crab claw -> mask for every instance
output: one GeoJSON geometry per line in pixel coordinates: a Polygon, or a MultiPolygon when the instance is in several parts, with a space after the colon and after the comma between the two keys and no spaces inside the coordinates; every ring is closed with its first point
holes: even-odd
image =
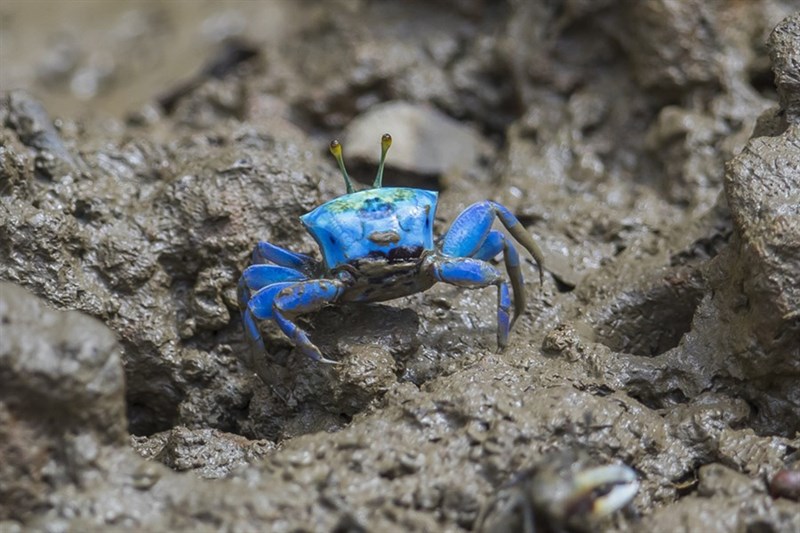
{"type": "Polygon", "coordinates": [[[567,499],[578,509],[587,509],[590,514],[600,517],[609,515],[625,506],[635,495],[638,490],[639,484],[635,472],[630,467],[615,464],[596,467],[578,472],[573,479],[573,494],[567,499]]]}
{"type": "Polygon", "coordinates": [[[622,463],[587,468],[585,455],[568,452],[549,457],[537,467],[520,473],[514,481],[498,490],[496,495],[482,510],[476,522],[475,531],[482,532],[507,531],[593,531],[597,530],[597,521],[619,510],[630,502],[638,490],[639,485],[635,471],[622,463]]]}

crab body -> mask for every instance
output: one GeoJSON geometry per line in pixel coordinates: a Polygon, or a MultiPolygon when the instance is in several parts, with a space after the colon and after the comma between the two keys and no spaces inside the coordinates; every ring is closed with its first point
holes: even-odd
{"type": "Polygon", "coordinates": [[[531,253],[542,271],[542,255],[537,245],[510,211],[501,205],[488,201],[473,204],[458,216],[444,236],[438,241],[434,241],[433,226],[438,197],[436,192],[412,188],[380,188],[384,158],[392,138],[384,135],[381,163],[375,188],[354,192],[344,167],[338,143],[332,143],[331,148],[343,172],[349,193],[323,204],[300,218],[317,243],[323,256],[321,264],[309,256],[289,251],[263,241],[258,243],[253,254],[253,264],[245,269],[239,283],[239,299],[246,335],[260,350],[264,347],[257,320],[273,320],[301,351],[315,360],[329,362],[294,321],[295,316],[317,310],[328,304],[348,302],[379,302],[424,291],[439,281],[467,288],[498,287],[498,346],[505,347],[511,325],[525,307],[525,295],[518,253],[505,234],[490,228],[497,217],[512,236],[531,253]],[[507,282],[496,268],[487,261],[502,252],[514,297],[514,314],[510,318],[511,300],[507,282]]]}
{"type": "Polygon", "coordinates": [[[333,269],[345,264],[384,259],[390,264],[418,258],[426,251],[433,250],[433,219],[437,203],[438,193],[421,189],[403,188],[382,188],[362,191],[340,197],[323,204],[300,218],[303,223],[319,245],[327,268],[333,269]]]}

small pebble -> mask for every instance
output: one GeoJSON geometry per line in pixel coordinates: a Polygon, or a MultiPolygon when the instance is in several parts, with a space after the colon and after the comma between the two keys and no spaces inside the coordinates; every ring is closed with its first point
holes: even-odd
{"type": "Polygon", "coordinates": [[[783,469],[776,473],[770,482],[769,486],[770,494],[775,498],[785,498],[796,501],[800,501],[800,469],[783,469]]]}

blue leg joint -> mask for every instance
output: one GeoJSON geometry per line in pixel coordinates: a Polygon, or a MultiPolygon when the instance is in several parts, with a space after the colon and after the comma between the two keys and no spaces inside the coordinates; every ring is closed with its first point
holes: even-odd
{"type": "Polygon", "coordinates": [[[505,242],[505,237],[499,230],[491,230],[488,234],[483,242],[475,253],[471,257],[485,261],[489,261],[493,259],[503,250],[505,242]]]}
{"type": "Polygon", "coordinates": [[[239,281],[237,289],[238,302],[242,313],[243,326],[247,340],[256,350],[265,351],[264,343],[257,320],[273,319],[273,306],[274,300],[279,291],[299,281],[305,280],[317,270],[317,262],[311,257],[281,248],[265,241],[260,241],[255,248],[252,255],[253,264],[245,269],[239,281]]]}
{"type": "Polygon", "coordinates": [[[256,320],[272,319],[272,309],[275,296],[281,289],[294,284],[294,282],[286,282],[274,283],[260,288],[251,294],[243,276],[239,283],[239,305],[242,311],[242,318],[245,335],[252,346],[261,351],[265,350],[263,339],[256,320]]]}
{"type": "Polygon", "coordinates": [[[286,267],[302,272],[310,276],[316,269],[317,263],[312,257],[287,250],[265,241],[260,241],[256,246],[252,255],[252,263],[259,264],[272,263],[279,266],[286,267]]]}
{"type": "Polygon", "coordinates": [[[250,291],[255,291],[274,283],[288,281],[299,281],[307,279],[306,275],[299,271],[291,268],[268,264],[256,264],[248,267],[243,271],[242,278],[250,291]]]}
{"type": "MultiPolygon", "coordinates": [[[[527,303],[525,291],[525,281],[522,276],[522,268],[520,267],[519,254],[514,246],[502,232],[495,230],[491,230],[486,235],[482,243],[478,244],[478,248],[471,256],[486,261],[490,260],[502,251],[507,273],[511,284],[511,290],[514,296],[514,315],[511,321],[512,327],[524,310],[527,303]]],[[[464,233],[464,240],[459,242],[455,235],[448,242],[447,239],[451,236],[449,231],[445,237],[451,252],[464,249],[461,245],[467,238],[472,239],[472,235],[464,233]]],[[[479,204],[475,204],[461,215],[465,217],[469,210],[488,202],[483,202],[479,204]]],[[[483,214],[492,212],[481,208],[476,210],[483,214]]],[[[494,215],[488,221],[490,227],[494,215]]],[[[481,234],[481,231],[476,231],[475,234],[481,234]]],[[[483,224],[485,219],[481,218],[483,224]]],[[[509,210],[502,208],[507,212],[509,210]]]]}
{"type": "Polygon", "coordinates": [[[497,269],[482,260],[470,258],[454,258],[452,259],[441,259],[431,261],[427,267],[436,280],[461,287],[472,288],[479,288],[494,285],[498,287],[498,308],[497,312],[498,322],[497,340],[499,351],[507,346],[510,327],[509,313],[511,305],[508,286],[497,269]]]}
{"type": "Polygon", "coordinates": [[[279,292],[284,289],[291,286],[296,285],[296,282],[279,282],[267,286],[254,293],[248,303],[248,308],[254,317],[260,320],[274,319],[274,302],[279,292]]]}
{"type": "Polygon", "coordinates": [[[454,220],[444,237],[441,250],[444,255],[454,257],[473,257],[480,252],[482,256],[490,250],[480,250],[487,240],[495,243],[497,236],[490,236],[490,232],[493,221],[498,218],[514,239],[522,245],[531,255],[539,267],[540,281],[543,285],[544,259],[541,250],[516,217],[505,207],[495,202],[489,201],[482,201],[468,207],[454,220]]]}
{"type": "Polygon", "coordinates": [[[274,299],[273,310],[273,319],[283,331],[305,355],[317,361],[328,363],[338,363],[324,357],[318,348],[311,341],[306,333],[292,321],[292,318],[301,314],[316,311],[328,304],[336,301],[344,291],[344,284],[337,280],[320,279],[295,283],[281,289],[274,299]]]}
{"type": "Polygon", "coordinates": [[[242,312],[242,318],[245,335],[246,338],[253,348],[261,352],[265,351],[265,345],[260,330],[250,309],[245,308],[242,312]]]}

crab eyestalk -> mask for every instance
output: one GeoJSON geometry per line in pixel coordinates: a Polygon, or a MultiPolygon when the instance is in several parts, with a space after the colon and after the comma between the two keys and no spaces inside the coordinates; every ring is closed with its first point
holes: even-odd
{"type": "Polygon", "coordinates": [[[385,160],[387,152],[390,147],[392,142],[392,138],[390,134],[386,133],[381,136],[381,157],[376,177],[372,188],[378,188],[382,187],[382,182],[384,167],[385,160]]]}
{"type": "Polygon", "coordinates": [[[342,147],[338,140],[333,140],[330,144],[330,151],[336,160],[339,166],[345,181],[347,194],[355,192],[354,188],[345,167],[343,159],[343,152],[342,147]]]}

